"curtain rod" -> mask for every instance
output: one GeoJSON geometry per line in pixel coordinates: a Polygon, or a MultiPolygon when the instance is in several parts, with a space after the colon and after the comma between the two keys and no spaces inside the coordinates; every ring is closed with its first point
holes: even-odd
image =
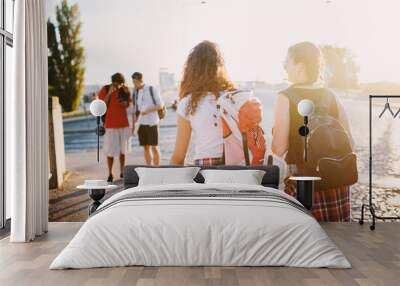
{"type": "Polygon", "coordinates": [[[370,98],[400,98],[400,95],[369,95],[370,98]]]}

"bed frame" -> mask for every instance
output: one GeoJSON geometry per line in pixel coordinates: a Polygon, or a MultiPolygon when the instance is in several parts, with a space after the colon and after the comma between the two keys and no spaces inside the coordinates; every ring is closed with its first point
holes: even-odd
{"type": "MultiPolygon", "coordinates": [[[[262,180],[262,185],[266,187],[270,187],[278,189],[279,183],[279,167],[275,165],[244,166],[238,165],[221,165],[219,166],[199,166],[202,170],[207,169],[233,170],[246,170],[250,169],[255,170],[262,170],[267,171],[262,180]]],[[[126,165],[124,171],[124,189],[135,187],[138,185],[139,179],[138,175],[135,170],[136,167],[144,167],[155,168],[153,167],[162,168],[175,168],[183,166],[166,165],[158,166],[136,165],[126,165]]],[[[204,183],[204,178],[199,172],[194,180],[198,183],[204,183]]]]}

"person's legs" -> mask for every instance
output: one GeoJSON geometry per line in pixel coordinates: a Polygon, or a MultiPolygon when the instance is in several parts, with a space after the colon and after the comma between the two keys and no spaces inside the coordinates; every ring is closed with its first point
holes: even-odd
{"type": "Polygon", "coordinates": [[[125,165],[125,155],[128,151],[129,153],[130,143],[130,131],[129,127],[125,127],[127,128],[123,128],[119,129],[119,133],[120,147],[119,153],[120,171],[120,178],[123,178],[123,174],[125,165]]]}
{"type": "Polygon", "coordinates": [[[160,155],[159,151],[158,146],[151,146],[153,157],[153,164],[155,165],[159,165],[160,161],[160,155]]]}
{"type": "Polygon", "coordinates": [[[110,182],[112,182],[113,179],[112,170],[114,158],[112,157],[107,156],[107,162],[109,174],[107,181],[110,182]]]}
{"type": "Polygon", "coordinates": [[[158,147],[158,126],[156,125],[152,126],[151,125],[148,129],[148,144],[151,145],[151,149],[153,158],[152,157],[154,166],[155,165],[159,165],[160,163],[160,153],[158,147]]]}
{"type": "Polygon", "coordinates": [[[112,171],[115,153],[115,129],[111,128],[107,128],[104,137],[103,141],[103,145],[104,153],[107,159],[108,173],[108,177],[107,181],[112,183],[113,179],[112,171]]]}
{"type": "Polygon", "coordinates": [[[139,140],[140,146],[143,146],[144,150],[144,158],[147,165],[151,165],[151,159],[150,146],[148,142],[149,140],[149,133],[148,135],[149,126],[145,125],[140,125],[138,131],[139,140]]]}
{"type": "Polygon", "coordinates": [[[125,154],[123,154],[121,153],[119,157],[120,167],[120,178],[124,177],[123,176],[123,174],[125,163],[125,154]]]}
{"type": "Polygon", "coordinates": [[[142,146],[144,147],[144,155],[145,161],[147,165],[151,165],[152,160],[150,151],[150,147],[151,146],[147,145],[142,146]]]}

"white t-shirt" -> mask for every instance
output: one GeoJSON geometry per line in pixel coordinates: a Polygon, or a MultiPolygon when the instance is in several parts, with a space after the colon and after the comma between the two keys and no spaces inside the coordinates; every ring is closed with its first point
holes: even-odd
{"type": "Polygon", "coordinates": [[[186,115],[186,109],[191,97],[189,94],[178,103],[177,113],[184,118],[189,121],[191,126],[193,135],[194,135],[195,153],[194,159],[215,158],[221,158],[223,155],[223,133],[220,115],[220,112],[217,107],[217,100],[214,94],[208,93],[208,95],[203,97],[198,103],[195,113],[186,115]]]}
{"type": "MultiPolygon", "coordinates": [[[[139,91],[137,96],[137,100],[138,110],[140,111],[144,111],[155,106],[155,105],[152,99],[150,91],[150,86],[148,85],[144,85],[139,91]]],[[[140,114],[138,123],[141,125],[148,125],[153,126],[159,124],[159,118],[158,113],[159,112],[155,111],[145,115],[141,115],[140,114]]],[[[153,91],[154,99],[157,105],[163,105],[160,95],[156,88],[152,87],[153,91]]]]}

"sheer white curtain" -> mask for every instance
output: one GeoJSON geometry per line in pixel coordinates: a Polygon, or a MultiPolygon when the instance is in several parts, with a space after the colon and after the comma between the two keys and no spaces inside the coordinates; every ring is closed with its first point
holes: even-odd
{"type": "Polygon", "coordinates": [[[25,242],[30,241],[46,232],[48,227],[48,106],[47,51],[46,0],[17,0],[15,4],[14,63],[13,84],[13,95],[8,99],[10,108],[7,113],[7,136],[10,136],[9,144],[6,148],[8,154],[6,166],[10,169],[9,185],[12,194],[11,219],[11,234],[10,241],[15,242],[25,242]]]}

